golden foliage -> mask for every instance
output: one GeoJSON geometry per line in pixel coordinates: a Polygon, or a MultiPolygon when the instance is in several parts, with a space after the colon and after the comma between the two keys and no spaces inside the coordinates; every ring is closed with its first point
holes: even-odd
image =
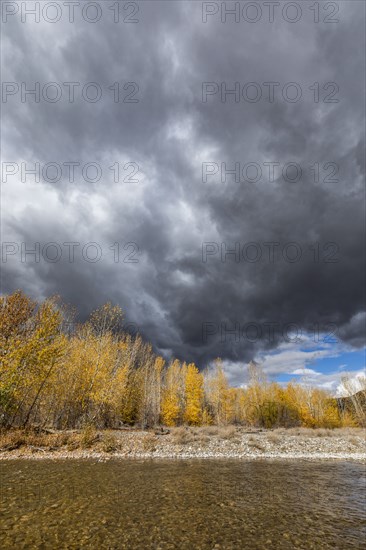
{"type": "Polygon", "coordinates": [[[213,424],[217,425],[242,424],[271,428],[279,426],[289,427],[330,428],[361,425],[365,422],[365,391],[350,395],[351,405],[340,410],[338,402],[325,391],[291,383],[284,387],[267,382],[255,362],[249,365],[251,380],[247,388],[234,388],[229,386],[222,363],[218,358],[211,368],[202,373],[193,363],[188,364],[173,360],[166,366],[164,359],[154,354],[150,344],[144,343],[140,336],[134,337],[120,330],[123,317],[121,309],[108,303],[92,313],[89,319],[70,333],[63,332],[71,313],[56,296],[37,304],[19,290],[8,296],[0,296],[0,425],[4,427],[34,425],[52,426],[58,428],[85,428],[84,445],[88,444],[93,428],[117,427],[123,424],[153,426],[161,422],[169,426],[185,424],[196,426],[213,424]]]}
{"type": "Polygon", "coordinates": [[[184,421],[189,424],[196,425],[200,425],[202,421],[202,406],[204,393],[203,388],[203,377],[195,365],[192,363],[187,366],[187,373],[185,379],[185,400],[184,421]]]}

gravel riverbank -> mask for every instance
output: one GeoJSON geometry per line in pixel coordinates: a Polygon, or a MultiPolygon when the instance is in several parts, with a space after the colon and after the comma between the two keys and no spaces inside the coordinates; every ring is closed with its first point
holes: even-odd
{"type": "Polygon", "coordinates": [[[164,459],[222,458],[227,459],[273,459],[352,460],[366,462],[366,447],[365,430],[359,429],[317,430],[303,429],[252,430],[230,427],[174,428],[167,433],[156,431],[131,430],[95,431],[87,433],[80,431],[66,431],[43,435],[22,437],[17,431],[2,437],[0,443],[0,460],[25,459],[89,459],[108,460],[109,458],[164,459]]]}

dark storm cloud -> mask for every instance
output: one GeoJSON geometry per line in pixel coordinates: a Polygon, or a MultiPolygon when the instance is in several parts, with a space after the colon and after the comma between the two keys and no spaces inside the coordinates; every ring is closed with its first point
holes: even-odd
{"type": "Polygon", "coordinates": [[[221,23],[217,16],[202,24],[200,2],[142,3],[137,25],[116,25],[107,17],[96,23],[23,24],[15,17],[3,26],[3,81],[26,82],[30,89],[35,82],[99,82],[104,94],[96,104],[77,98],[73,104],[62,98],[58,103],[20,101],[19,96],[9,97],[3,108],[3,161],[34,163],[97,162],[104,168],[101,180],[92,184],[79,176],[71,183],[64,174],[59,182],[22,183],[18,174],[3,185],[3,241],[19,243],[20,251],[3,263],[2,292],[10,292],[19,286],[39,298],[56,292],[78,306],[83,315],[107,300],[119,303],[157,349],[203,364],[219,355],[229,361],[250,360],[259,350],[275,348],[283,338],[283,330],[290,324],[310,333],[316,324],[327,333],[335,324],[339,337],[354,346],[362,345],[364,329],[364,265],[362,254],[364,219],[362,198],[364,167],[363,116],[363,35],[361,3],[340,3],[340,22],[334,25],[314,24],[308,16],[294,25],[278,18],[272,25],[264,20],[254,24],[221,23]],[[278,82],[275,101],[235,102],[232,95],[223,103],[218,93],[202,103],[202,82],[226,82],[228,90],[237,83],[259,82],[278,82]],[[228,165],[256,163],[264,173],[258,183],[237,183],[231,175],[222,184],[219,174],[202,182],[202,162],[228,165]],[[52,242],[60,243],[63,255],[60,261],[21,262],[21,243],[52,242]],[[137,82],[139,103],[114,103],[110,86],[115,82],[137,82]],[[115,162],[135,162],[139,167],[139,183],[114,182],[110,167],[115,162]],[[296,82],[304,95],[296,104],[284,100],[280,91],[287,82],[296,82]],[[103,256],[95,264],[83,258],[80,251],[85,243],[98,242],[103,256]],[[298,182],[284,181],[281,168],[292,161],[303,168],[298,182]],[[255,242],[263,256],[255,263],[242,258],[246,243],[255,242]],[[323,103],[327,81],[339,85],[338,103],[323,103]],[[221,261],[221,243],[230,250],[239,242],[241,257],[238,263],[231,254],[221,261]],[[64,242],[80,242],[74,262],[68,261],[64,242]],[[289,261],[283,251],[295,252],[286,245],[294,241],[302,254],[296,262],[289,261]],[[136,264],[123,261],[133,248],[122,249],[126,243],[137,243],[136,264]],[[273,181],[268,181],[266,162],[280,163],[273,181]],[[202,260],[202,245],[216,242],[215,253],[202,260]],[[269,261],[266,243],[276,243],[274,261],[269,261]],[[320,102],[313,102],[314,91],[308,88],[319,81],[320,102]],[[115,262],[111,245],[121,242],[119,262],[115,262]],[[262,337],[254,338],[247,324],[256,323],[262,337]],[[336,164],[338,182],[325,180],[336,164]],[[319,181],[314,181],[314,163],[319,163],[319,181]],[[269,333],[268,323],[273,323],[273,333],[269,333]]]}

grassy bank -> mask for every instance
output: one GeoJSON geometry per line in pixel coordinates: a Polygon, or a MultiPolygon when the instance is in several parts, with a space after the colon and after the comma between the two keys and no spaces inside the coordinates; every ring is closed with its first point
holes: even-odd
{"type": "Polygon", "coordinates": [[[219,427],[181,427],[168,430],[106,430],[98,431],[91,427],[80,430],[56,431],[49,433],[32,430],[15,430],[3,431],[0,435],[0,459],[25,458],[90,458],[105,459],[109,457],[124,458],[284,458],[344,459],[366,460],[366,449],[365,430],[360,428],[320,429],[294,428],[289,429],[261,430],[233,426],[219,427]]]}

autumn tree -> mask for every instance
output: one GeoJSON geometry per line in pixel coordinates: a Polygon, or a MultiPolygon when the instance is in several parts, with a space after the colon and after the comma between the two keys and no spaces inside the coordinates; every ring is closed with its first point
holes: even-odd
{"type": "Polygon", "coordinates": [[[357,422],[362,426],[366,426],[366,376],[361,376],[352,379],[349,374],[345,373],[342,377],[341,381],[344,389],[346,393],[348,400],[351,404],[352,411],[357,422]]]}
{"type": "Polygon", "coordinates": [[[219,425],[229,423],[231,419],[233,411],[232,410],[232,400],[230,396],[228,382],[223,367],[222,361],[218,358],[214,364],[213,368],[207,370],[205,383],[207,399],[215,422],[219,425]]]}
{"type": "Polygon", "coordinates": [[[62,316],[58,298],[50,298],[39,305],[25,297],[21,292],[17,291],[12,295],[1,298],[0,307],[0,312],[1,366],[0,382],[2,399],[2,424],[11,425],[15,422],[25,425],[29,422],[31,415],[39,409],[40,401],[66,346],[66,339],[60,331],[62,316]]]}
{"type": "Polygon", "coordinates": [[[36,303],[19,290],[8,296],[0,296],[0,405],[1,423],[6,425],[9,416],[16,406],[16,402],[18,395],[18,389],[21,383],[22,378],[21,367],[16,358],[20,346],[23,340],[27,338],[27,335],[30,329],[30,319],[36,307],[36,303]]]}
{"type": "Polygon", "coordinates": [[[164,384],[162,392],[161,413],[162,422],[170,427],[178,424],[180,417],[181,409],[180,405],[181,387],[181,370],[179,361],[177,360],[171,362],[165,373],[164,380],[164,384]]]}
{"type": "Polygon", "coordinates": [[[140,413],[140,421],[142,426],[154,426],[159,423],[160,415],[161,387],[161,382],[163,370],[165,362],[162,357],[153,357],[150,350],[150,354],[149,359],[145,361],[141,367],[143,383],[143,389],[140,413]]]}
{"type": "Polygon", "coordinates": [[[203,403],[203,397],[204,393],[203,384],[203,377],[193,362],[187,366],[187,372],[185,378],[185,400],[184,421],[189,424],[198,425],[202,423],[203,403]]]}

